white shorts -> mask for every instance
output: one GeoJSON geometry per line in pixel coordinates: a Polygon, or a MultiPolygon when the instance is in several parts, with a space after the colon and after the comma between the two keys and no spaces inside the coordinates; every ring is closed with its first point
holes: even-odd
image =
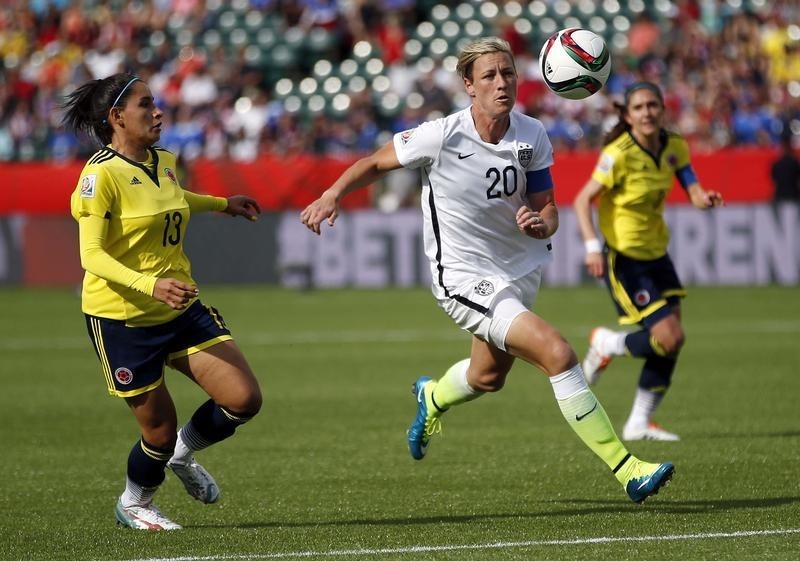
{"type": "Polygon", "coordinates": [[[542,273],[540,266],[526,276],[513,281],[507,281],[496,278],[476,277],[465,277],[452,289],[448,289],[449,296],[438,300],[439,306],[464,330],[502,350],[506,350],[505,342],[507,334],[512,322],[521,312],[530,311],[538,294],[542,273]]]}

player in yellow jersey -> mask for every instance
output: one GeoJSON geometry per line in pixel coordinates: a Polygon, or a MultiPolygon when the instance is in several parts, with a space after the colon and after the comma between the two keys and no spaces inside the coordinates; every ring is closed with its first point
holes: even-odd
{"type": "Polygon", "coordinates": [[[590,346],[583,363],[584,373],[590,383],[595,383],[612,357],[627,354],[644,360],[633,406],[622,432],[624,440],[679,440],[678,436],[660,427],[652,418],[670,384],[679,352],[685,341],[681,320],[680,299],[686,294],[667,251],[669,232],[664,216],[664,201],[676,178],[687,193],[692,204],[699,209],[707,209],[724,204],[721,193],[702,188],[691,165],[687,143],[680,135],[667,131],[663,125],[665,108],[662,94],[658,86],[650,82],[638,82],[626,89],[619,121],[606,137],[604,147],[591,177],[575,199],[574,207],[586,248],[585,264],[590,275],[604,278],[623,325],[639,325],[639,330],[628,332],[598,327],[590,334],[590,346]],[[594,226],[591,203],[599,198],[598,216],[600,232],[606,243],[601,244],[594,226]]]}
{"type": "Polygon", "coordinates": [[[220,492],[212,476],[194,459],[194,453],[232,435],[237,428],[258,413],[262,400],[258,381],[216,309],[202,304],[182,245],[192,212],[218,211],[255,220],[261,209],[254,199],[237,195],[228,199],[194,194],[181,188],[176,174],[176,155],[154,146],[161,134],[162,115],[147,84],[134,75],[118,74],[81,85],[65,101],[64,123],[72,130],[88,133],[104,146],[87,161],[71,199],[71,211],[79,226],[80,257],[85,273],[82,292],[82,309],[110,394],[124,398],[139,424],[141,436],[128,455],[126,486],[114,510],[119,523],[136,529],[169,530],[182,528],[161,513],[151,501],[169,466],[192,497],[204,503],[216,502],[220,492]],[[178,431],[177,411],[164,380],[165,364],[177,370],[199,385],[210,397],[178,431]]]}

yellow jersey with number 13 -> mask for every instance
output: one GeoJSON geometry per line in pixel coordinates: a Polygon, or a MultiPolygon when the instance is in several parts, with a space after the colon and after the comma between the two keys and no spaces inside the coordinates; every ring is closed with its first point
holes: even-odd
{"type": "Polygon", "coordinates": [[[202,199],[201,210],[224,210],[227,199],[201,196],[186,192],[181,188],[176,175],[176,157],[171,152],[157,148],[150,148],[148,161],[140,163],[129,159],[107,146],[93,155],[85,165],[71,199],[71,213],[80,225],[81,262],[86,270],[82,290],[82,308],[84,313],[105,318],[123,320],[130,326],[156,325],[177,317],[184,310],[174,310],[151,296],[157,278],[171,277],[194,285],[189,261],[183,250],[183,241],[191,213],[188,198],[202,199]]]}

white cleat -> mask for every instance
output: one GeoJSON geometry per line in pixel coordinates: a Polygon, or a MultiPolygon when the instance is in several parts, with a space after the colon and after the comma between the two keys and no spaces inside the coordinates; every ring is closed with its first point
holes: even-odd
{"type": "Polygon", "coordinates": [[[593,385],[597,382],[604,369],[610,364],[613,356],[605,354],[600,350],[604,348],[603,343],[608,337],[617,335],[612,330],[602,327],[597,327],[590,332],[589,343],[589,348],[585,357],[582,363],[583,372],[588,384],[593,385]]]}
{"type": "Polygon", "coordinates": [[[182,482],[188,494],[192,497],[206,504],[214,503],[218,500],[220,493],[219,489],[214,479],[203,466],[196,462],[197,461],[191,456],[187,462],[168,462],[167,467],[173,471],[182,482]]]}
{"type": "Polygon", "coordinates": [[[622,438],[626,441],[646,440],[661,441],[679,441],[680,437],[676,434],[669,432],[656,423],[651,421],[646,426],[630,427],[626,425],[623,429],[622,438]]]}
{"type": "Polygon", "coordinates": [[[136,529],[153,531],[176,530],[182,529],[182,526],[166,518],[156,506],[152,504],[145,506],[137,506],[123,507],[119,500],[115,509],[116,519],[120,525],[136,529]]]}

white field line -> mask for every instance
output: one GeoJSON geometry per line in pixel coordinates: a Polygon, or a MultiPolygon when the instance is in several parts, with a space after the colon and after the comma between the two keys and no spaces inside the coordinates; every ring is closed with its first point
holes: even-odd
{"type": "Polygon", "coordinates": [[[776,536],[800,533],[800,528],[790,528],[789,529],[683,534],[657,536],[609,537],[580,538],[569,540],[539,540],[474,544],[427,546],[415,546],[392,548],[340,550],[301,551],[258,554],[223,554],[204,556],[188,556],[161,558],[140,558],[127,561],[243,561],[273,559],[320,558],[343,556],[370,557],[381,555],[454,551],[469,551],[558,546],[584,545],[641,542],[653,542],[739,538],[762,536],[776,536]]]}
{"type": "MultiPolygon", "coordinates": [[[[339,345],[344,344],[385,343],[414,343],[428,341],[456,341],[465,340],[466,334],[454,326],[452,328],[437,330],[396,329],[384,330],[360,330],[340,331],[334,330],[308,331],[286,334],[263,332],[233,332],[237,341],[246,346],[279,346],[310,343],[339,345]]],[[[690,334],[734,334],[751,333],[755,335],[789,333],[800,333],[800,321],[795,320],[751,322],[742,320],[728,322],[721,324],[703,324],[690,326],[687,330],[690,334]]],[[[91,349],[88,337],[82,335],[52,338],[42,337],[8,337],[0,340],[0,351],[65,350],[82,348],[91,349]]],[[[562,332],[567,337],[573,339],[585,338],[592,328],[588,327],[584,330],[570,330],[562,332]]]]}

